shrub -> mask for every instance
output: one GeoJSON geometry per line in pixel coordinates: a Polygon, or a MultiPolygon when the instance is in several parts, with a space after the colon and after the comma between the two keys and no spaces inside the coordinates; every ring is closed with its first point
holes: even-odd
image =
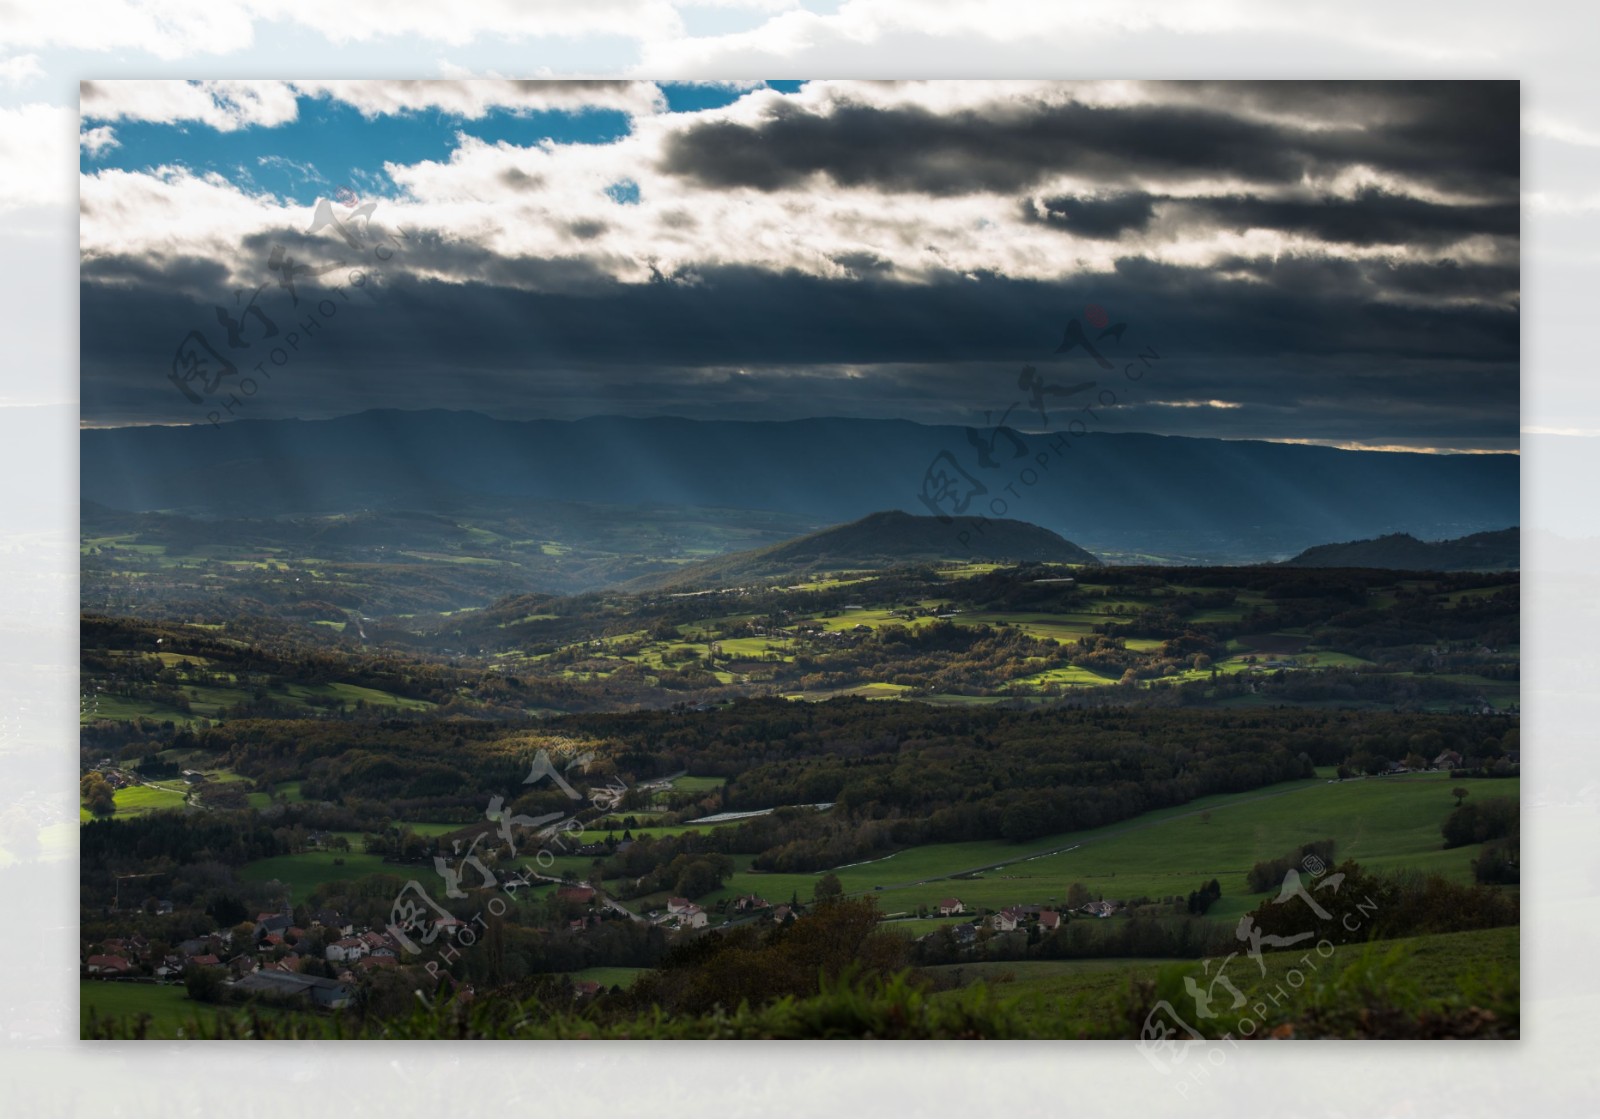
{"type": "Polygon", "coordinates": [[[1494,798],[1461,806],[1450,813],[1441,828],[1444,839],[1444,847],[1448,849],[1513,836],[1519,832],[1519,806],[1515,800],[1508,798],[1494,798]]]}

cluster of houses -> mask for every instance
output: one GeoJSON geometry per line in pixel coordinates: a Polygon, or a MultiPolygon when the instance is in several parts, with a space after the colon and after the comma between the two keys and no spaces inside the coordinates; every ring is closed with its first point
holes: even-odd
{"type": "Polygon", "coordinates": [[[1472,756],[1464,756],[1455,750],[1447,749],[1435,757],[1428,766],[1411,767],[1402,762],[1392,762],[1382,771],[1383,775],[1416,772],[1456,771],[1461,770],[1476,771],[1490,765],[1498,767],[1516,767],[1520,765],[1520,751],[1509,751],[1502,759],[1493,760],[1472,756]]]}
{"type": "MultiPolygon", "coordinates": [[[[100,952],[86,956],[85,975],[101,979],[148,978],[172,982],[180,981],[190,967],[223,969],[232,990],[283,996],[305,995],[316,1007],[341,1008],[352,1002],[358,977],[374,969],[398,967],[403,949],[387,931],[356,928],[334,910],[318,910],[310,916],[308,929],[297,926],[287,906],[283,911],[257,914],[249,945],[236,945],[233,931],[219,931],[184,941],[158,959],[148,939],[136,933],[126,938],[109,938],[99,944],[100,952]],[[320,958],[337,967],[333,978],[302,972],[306,959],[320,958]]],[[[441,918],[439,924],[460,925],[459,919],[441,918]]]]}
{"type": "Polygon", "coordinates": [[[136,786],[140,784],[139,779],[116,765],[110,758],[102,760],[100,765],[96,768],[106,782],[115,790],[136,786]]]}
{"type": "MultiPolygon", "coordinates": [[[[747,894],[717,903],[716,909],[719,914],[725,913],[730,917],[721,924],[730,924],[734,916],[758,916],[764,913],[766,920],[779,925],[785,924],[803,912],[803,907],[793,904],[781,904],[775,906],[759,895],[747,894]]],[[[668,899],[665,911],[651,911],[648,920],[666,929],[681,930],[703,929],[710,925],[711,915],[701,906],[686,898],[674,897],[668,899]]]]}
{"type": "MultiPolygon", "coordinates": [[[[1123,902],[1111,900],[1095,900],[1075,908],[1051,909],[1035,904],[1020,904],[1004,908],[983,918],[950,927],[950,931],[960,945],[975,942],[980,927],[985,925],[997,932],[1009,932],[1036,928],[1042,933],[1051,933],[1060,929],[1064,919],[1063,913],[1076,913],[1087,917],[1108,918],[1123,908],[1123,902]]],[[[940,900],[935,908],[939,917],[953,917],[969,913],[968,907],[957,897],[948,897],[940,900]]]]}

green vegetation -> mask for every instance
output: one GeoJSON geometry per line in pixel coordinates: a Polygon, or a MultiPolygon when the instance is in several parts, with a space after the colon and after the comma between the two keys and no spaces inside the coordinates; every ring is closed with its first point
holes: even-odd
{"type": "MultiPolygon", "coordinates": [[[[1314,956],[1318,983],[1329,987],[1307,987],[1302,953],[1268,953],[1263,956],[1264,973],[1246,958],[1231,976],[1252,1004],[1267,992],[1302,992],[1301,999],[1275,1010],[1272,1019],[1257,1018],[1255,1036],[1265,1035],[1260,1026],[1282,1025],[1325,1001],[1324,1009],[1380,983],[1391,991],[1403,990],[1412,1008],[1474,1005],[1474,996],[1489,987],[1483,1002],[1516,1019],[1521,931],[1515,926],[1372,942],[1343,947],[1326,958],[1314,956]],[[1301,985],[1292,983],[1290,971],[1299,971],[1301,985]]],[[[1105,1022],[1127,1009],[1130,991],[1146,991],[1147,1007],[1154,1007],[1152,996],[1167,998],[1173,1007],[1191,1010],[1195,1002],[1182,983],[1189,976],[1204,984],[1209,978],[1198,966],[1161,960],[1087,959],[982,962],[935,966],[927,971],[939,981],[967,987],[985,984],[1001,998],[1018,997],[1019,1005],[1047,1014],[1069,1009],[1088,1022],[1105,1022]]],[[[1198,1029],[1211,1026],[1191,1013],[1185,1020],[1198,1029]]],[[[1234,1002],[1219,988],[1223,1008],[1234,1002]]],[[[934,997],[951,1000],[953,993],[934,997]]],[[[1226,1025],[1239,1026],[1231,1016],[1226,1025]]]]}
{"type": "Polygon", "coordinates": [[[1335,568],[1381,568],[1411,571],[1482,571],[1500,569],[1517,569],[1520,565],[1520,535],[1516,527],[1448,540],[1424,542],[1408,534],[1399,533],[1369,540],[1319,546],[1306,550],[1285,563],[1290,566],[1335,568]]]}
{"type": "MultiPolygon", "coordinates": [[[[182,809],[186,803],[186,792],[181,783],[157,786],[128,786],[114,791],[115,815],[124,817],[165,810],[182,809]]],[[[94,815],[86,808],[80,808],[80,821],[94,819],[94,815]]]]}
{"type": "MultiPolygon", "coordinates": [[[[1443,774],[1333,782],[1312,779],[1287,783],[1244,795],[1218,795],[1104,828],[1041,838],[1021,848],[1006,841],[922,845],[861,865],[835,869],[847,894],[872,894],[886,912],[915,911],[953,893],[969,906],[993,910],[1023,902],[1064,904],[1067,885],[1081,881],[1097,896],[1113,899],[1182,896],[1214,876],[1222,884],[1223,896],[1207,913],[1218,920],[1235,920],[1272,893],[1251,891],[1246,880],[1253,865],[1313,838],[1335,837],[1338,858],[1352,858],[1373,869],[1411,869],[1439,873],[1461,882],[1472,882],[1476,848],[1442,849],[1439,830],[1452,805],[1449,789],[1462,783],[1443,774]]],[[[794,892],[808,899],[816,876],[753,873],[738,871],[711,901],[748,892],[785,900],[794,892]]],[[[1469,780],[1471,787],[1515,798],[1518,784],[1515,779],[1469,780]]]]}
{"type": "Polygon", "coordinates": [[[146,1013],[150,1019],[150,1037],[170,1038],[181,1037],[180,1031],[186,1022],[193,1021],[197,1015],[204,1019],[214,1019],[218,1011],[190,1001],[182,985],[151,984],[99,981],[82,981],[80,985],[80,1007],[86,1024],[93,1018],[111,1017],[132,1019],[146,1013]]]}
{"type": "Polygon", "coordinates": [[[304,901],[319,885],[338,880],[354,880],[366,875],[383,872],[395,873],[396,868],[386,868],[381,857],[358,852],[308,851],[295,854],[271,857],[243,864],[239,872],[241,880],[248,883],[263,883],[276,880],[290,888],[293,900],[304,901]]]}
{"type": "MultiPolygon", "coordinates": [[[[200,1038],[214,1037],[239,1012],[227,1008],[199,1003],[190,999],[183,985],[84,980],[80,982],[80,1009],[84,1038],[95,1037],[96,1026],[109,1020],[119,1023],[120,1037],[137,1037],[157,1039],[200,1038]]],[[[294,1029],[310,1017],[283,1010],[263,1009],[255,1013],[276,1029],[294,1029]]]]}
{"type": "MultiPolygon", "coordinates": [[[[479,998],[465,1005],[452,1001],[375,1021],[241,1011],[193,1016],[183,1025],[164,1021],[164,1028],[191,1038],[528,1038],[573,1039],[869,1038],[988,1039],[1135,1038],[1161,998],[1173,1007],[1193,1007],[1182,978],[1197,974],[1194,966],[1160,966],[1153,962],[1021,962],[930,971],[926,980],[904,975],[863,979],[858,968],[841,968],[812,994],[686,1015],[637,1010],[630,999],[611,1009],[608,996],[579,1011],[517,998],[479,998]],[[949,991],[929,990],[944,975],[962,985],[949,991]]],[[[1247,996],[1282,989],[1294,993],[1243,1026],[1237,1014],[1191,1024],[1212,1038],[1229,1026],[1235,1038],[1405,1037],[1517,1038],[1520,1032],[1517,931],[1513,928],[1379,942],[1341,951],[1297,987],[1289,973],[1296,963],[1285,954],[1267,955],[1268,973],[1241,991],[1247,996]]],[[[85,1038],[150,1037],[128,1011],[120,1018],[85,1018],[85,1038]]]]}
{"type": "Polygon", "coordinates": [[[576,971],[571,974],[572,979],[578,981],[594,981],[606,988],[615,986],[628,989],[645,969],[605,966],[597,966],[576,971]]]}
{"type": "MultiPolygon", "coordinates": [[[[133,952],[135,976],[155,972],[154,949],[233,932],[289,901],[300,944],[261,948],[333,980],[313,914],[332,909],[358,930],[382,930],[409,879],[459,922],[489,914],[441,978],[414,960],[352,971],[353,1008],[292,1019],[195,1006],[174,989],[135,984],[160,1020],[131,1027],[132,996],[84,1024],[86,1036],[176,1033],[226,1036],[703,1037],[1127,1037],[1207,959],[1232,953],[1245,914],[1263,931],[1295,932],[1305,918],[1277,897],[1290,867],[1381,900],[1387,915],[1362,937],[1408,936],[1392,945],[1338,944],[1337,959],[1259,1027],[1295,1037],[1516,1035],[1516,972],[1519,587],[1515,573],[1403,573],[1351,569],[1118,567],[1056,554],[1031,563],[959,562],[911,547],[924,527],[879,519],[776,549],[777,523],[729,513],[674,530],[655,517],[568,533],[530,518],[464,510],[457,520],[378,514],[200,531],[182,519],[140,515],[85,535],[85,579],[111,613],[84,615],[80,857],[85,952],[133,952]],[[589,587],[600,572],[632,586],[578,594],[526,593],[534,570],[589,587]],[[140,587],[143,618],[122,617],[124,586],[140,587]],[[559,836],[534,834],[548,820],[567,821],[559,836]],[[658,532],[650,561],[633,545],[658,532]]],[[[1268,978],[1287,978],[1282,954],[1267,956],[1268,978]]]]}

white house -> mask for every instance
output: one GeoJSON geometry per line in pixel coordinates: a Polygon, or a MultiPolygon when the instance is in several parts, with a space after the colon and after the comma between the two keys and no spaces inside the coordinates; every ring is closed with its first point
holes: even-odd
{"type": "Polygon", "coordinates": [[[993,924],[995,929],[1002,932],[1014,931],[1025,923],[1027,916],[1018,908],[1007,908],[994,915],[993,924]]]}
{"type": "Polygon", "coordinates": [[[359,938],[347,937],[328,944],[325,949],[325,958],[331,961],[356,961],[365,954],[367,947],[359,938]]]}

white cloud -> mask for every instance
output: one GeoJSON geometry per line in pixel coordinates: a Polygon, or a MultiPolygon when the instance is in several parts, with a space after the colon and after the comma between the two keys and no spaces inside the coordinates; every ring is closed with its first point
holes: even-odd
{"type": "Polygon", "coordinates": [[[400,80],[296,81],[291,84],[302,94],[327,97],[351,106],[369,118],[380,115],[433,110],[477,120],[493,109],[517,111],[616,109],[636,116],[654,112],[665,106],[661,93],[655,83],[639,81],[610,81],[509,80],[494,74],[465,80],[400,80]]]}
{"type": "Polygon", "coordinates": [[[347,0],[338,4],[307,4],[294,0],[253,0],[250,6],[263,18],[291,22],[310,28],[337,45],[408,36],[461,47],[480,39],[511,40],[611,35],[635,40],[680,35],[684,26],[673,5],[665,0],[584,0],[579,4],[563,0],[477,0],[470,4],[448,5],[431,0],[347,0]]]}
{"type": "Polygon", "coordinates": [[[68,205],[73,197],[76,168],[72,145],[77,125],[77,113],[69,108],[35,104],[29,104],[14,108],[0,107],[0,212],[28,207],[68,205]]]}
{"type": "MultiPolygon", "coordinates": [[[[335,45],[415,38],[438,44],[464,46],[482,40],[513,41],[611,36],[634,40],[683,35],[682,21],[670,0],[481,0],[469,5],[442,5],[429,0],[347,0],[335,5],[301,3],[296,0],[162,0],[158,3],[131,3],[126,0],[83,0],[72,4],[7,3],[1,9],[0,46],[16,49],[72,49],[96,52],[142,51],[163,59],[235,53],[253,46],[257,30],[268,22],[307,29],[335,45]]],[[[763,0],[733,0],[728,6],[770,10],[784,6],[763,0]]]]}
{"type": "Polygon", "coordinates": [[[94,127],[80,131],[79,140],[80,149],[93,158],[120,145],[114,134],[114,130],[109,126],[94,127]]]}
{"type": "Polygon", "coordinates": [[[1523,117],[1523,130],[1530,135],[1571,145],[1585,147],[1600,147],[1600,129],[1586,127],[1570,120],[1544,112],[1530,111],[1523,117]]]}
{"type": "Polygon", "coordinates": [[[0,81],[12,87],[19,87],[45,74],[37,54],[23,54],[0,60],[0,81]]]}
{"type": "MultiPolygon", "coordinates": [[[[699,114],[659,114],[635,118],[631,134],[607,145],[490,143],[461,133],[449,158],[384,165],[401,196],[383,201],[378,217],[383,223],[431,234],[408,247],[405,267],[417,275],[454,283],[483,281],[526,288],[575,283],[574,277],[608,276],[631,284],[730,265],[837,278],[866,270],[912,284],[956,274],[992,273],[1035,281],[1111,272],[1131,255],[1171,265],[1205,268],[1251,260],[1338,258],[1384,265],[1443,260],[1491,264],[1514,258],[1515,248],[1484,237],[1440,245],[1347,245],[1271,229],[1202,228],[1157,214],[1145,229],[1114,239],[1077,238],[1029,219],[1014,194],[981,192],[937,197],[901,193],[875,184],[819,189],[813,181],[771,191],[709,186],[658,169],[671,137],[710,120],[757,121],[784,95],[757,89],[731,105],[699,114]],[[638,184],[639,205],[619,205],[606,190],[624,179],[638,184]]],[[[259,261],[244,259],[236,248],[248,234],[306,226],[306,215],[286,210],[279,200],[220,180],[167,169],[149,176],[101,172],[84,176],[84,254],[155,252],[233,262],[239,277],[259,271],[259,261]]],[[[1054,83],[1008,82],[871,84],[814,82],[785,105],[826,116],[840,104],[920,105],[936,112],[998,104],[1008,109],[1059,102],[1073,90],[1054,83]]],[[[504,83],[472,83],[455,100],[437,83],[371,83],[327,92],[387,112],[406,102],[470,107],[512,98],[504,83]]],[[[1222,175],[1184,184],[1184,192],[1240,194],[1260,185],[1222,175]]],[[[1094,186],[1066,173],[1036,187],[1040,196],[1094,186]]],[[[528,95],[551,99],[555,91],[539,87],[528,95]]]]}
{"type": "Polygon", "coordinates": [[[495,76],[462,80],[204,81],[156,80],[85,81],[81,87],[81,107],[84,118],[103,121],[130,120],[171,124],[197,122],[222,131],[289,124],[298,118],[299,97],[326,98],[352,107],[368,118],[401,113],[435,111],[477,120],[493,109],[516,111],[614,109],[636,115],[658,112],[666,106],[661,91],[654,83],[629,80],[510,80],[495,76]]]}
{"type": "Polygon", "coordinates": [[[837,73],[857,62],[881,77],[921,75],[933,71],[949,75],[1028,71],[1044,73],[1100,73],[1099,59],[1115,47],[1160,63],[1173,43],[1182,45],[1172,56],[1176,65],[1158,67],[1177,76],[1208,76],[1216,71],[1206,46],[1233,47],[1241,35],[1260,40],[1277,36],[1315,43],[1321,49],[1450,66],[1502,58],[1519,35],[1486,0],[1474,0],[1444,22],[1425,9],[1397,6],[1384,0],[1359,0],[1336,6],[1284,5],[1271,0],[1147,0],[1134,5],[1085,0],[873,0],[844,0],[834,12],[784,11],[753,30],[712,37],[684,38],[647,43],[636,72],[657,77],[710,73],[804,76],[809,73],[837,73]]]}
{"type": "Polygon", "coordinates": [[[109,80],[83,82],[80,87],[80,108],[84,118],[105,121],[125,120],[164,123],[198,122],[224,132],[251,126],[278,126],[297,119],[298,102],[290,83],[278,81],[247,81],[109,80]]]}
{"type": "Polygon", "coordinates": [[[0,32],[0,45],[24,48],[61,48],[100,52],[138,50],[166,60],[196,55],[230,53],[250,46],[254,38],[255,6],[250,0],[164,0],[160,3],[137,4],[119,0],[87,0],[71,4],[9,3],[4,6],[3,28],[0,32]]]}

